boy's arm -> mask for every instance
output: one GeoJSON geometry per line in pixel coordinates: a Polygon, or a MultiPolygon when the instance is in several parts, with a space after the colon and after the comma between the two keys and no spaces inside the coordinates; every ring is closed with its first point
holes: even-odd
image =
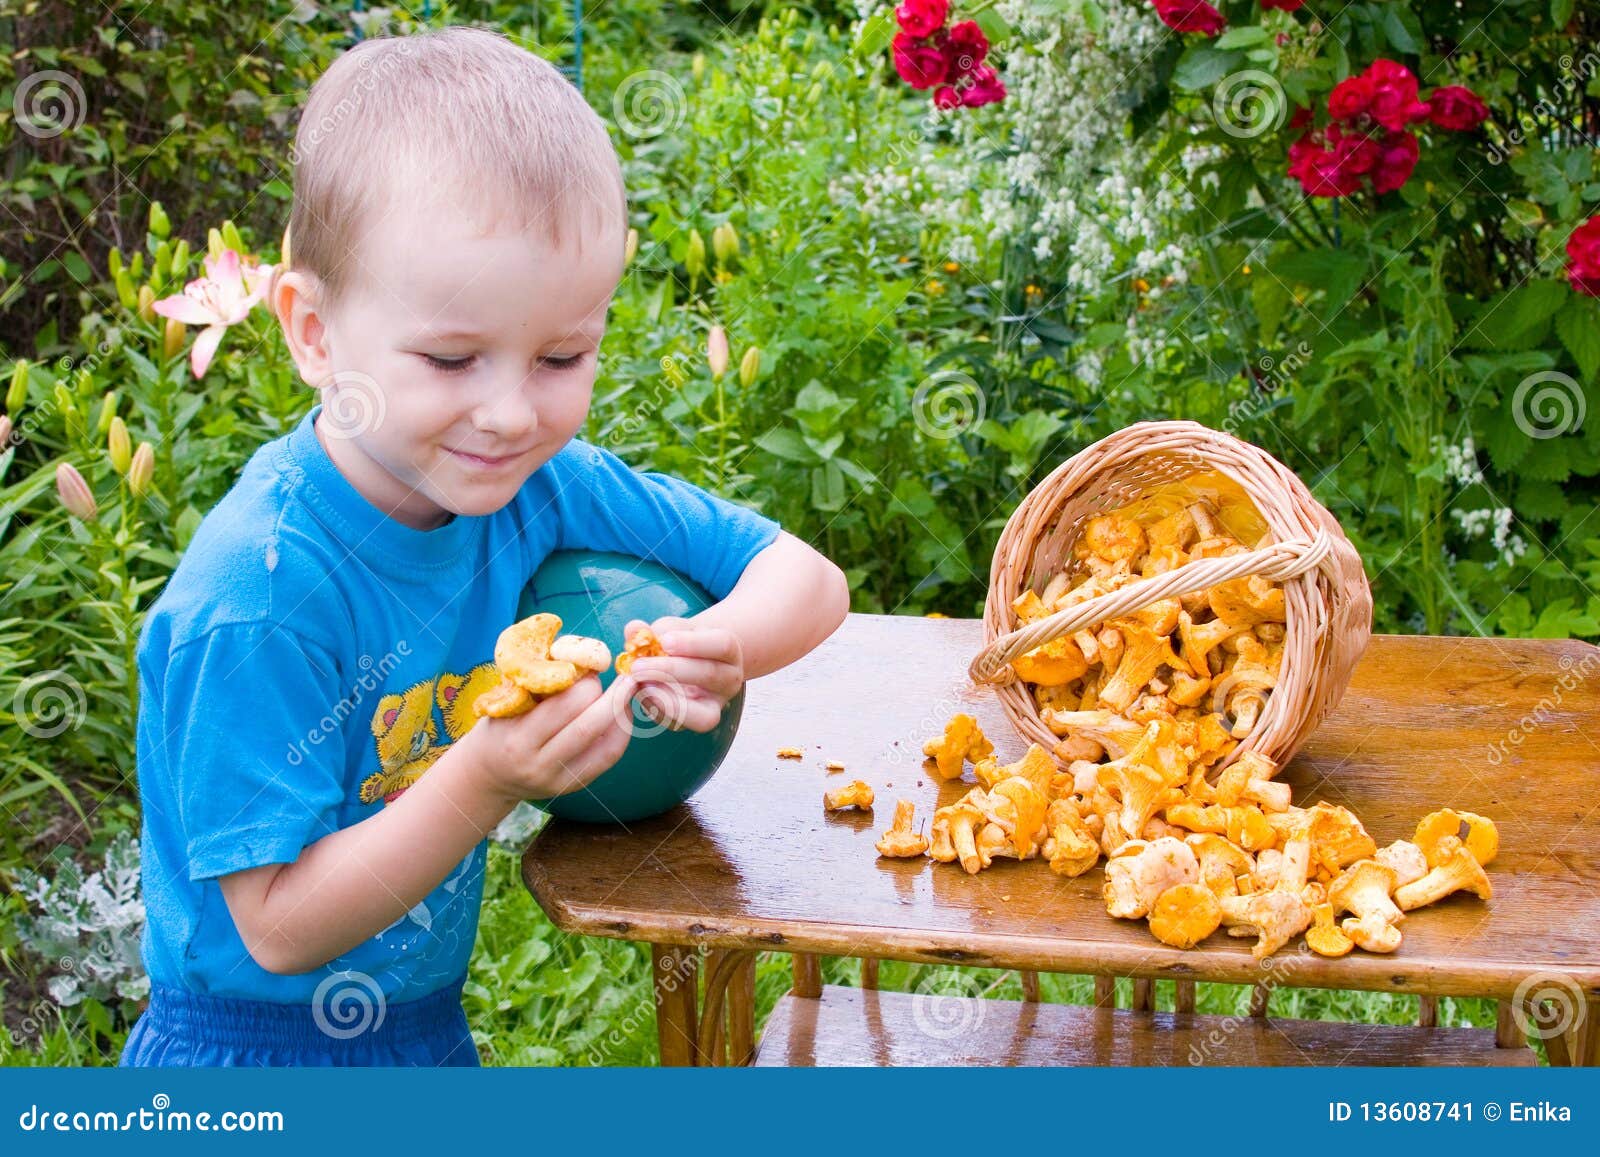
{"type": "Polygon", "coordinates": [[[738,639],[745,679],[752,679],[778,670],[809,653],[836,630],[848,612],[850,594],[841,568],[794,535],[781,530],[777,538],[755,555],[728,596],[689,620],[697,630],[726,629],[738,639]]]}
{"type": "Polygon", "coordinates": [[[304,973],[333,960],[383,930],[423,900],[523,798],[543,798],[579,788],[613,765],[626,746],[633,679],[620,676],[604,694],[592,676],[516,718],[482,720],[448,749],[417,783],[375,815],[307,845],[293,863],[269,864],[219,877],[219,884],[243,942],[259,965],[276,974],[304,973]]]}

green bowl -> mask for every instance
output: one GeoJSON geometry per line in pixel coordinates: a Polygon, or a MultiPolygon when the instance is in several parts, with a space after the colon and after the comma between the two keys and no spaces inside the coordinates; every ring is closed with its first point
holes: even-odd
{"type": "MultiPolygon", "coordinates": [[[[662,616],[691,617],[715,603],[709,593],[684,575],[658,563],[618,553],[561,550],[549,555],[530,581],[519,604],[518,618],[545,611],[561,617],[563,633],[599,638],[617,655],[624,647],[624,625],[636,619],[651,623],[662,616]]],[[[667,730],[633,708],[634,734],[619,762],[583,789],[533,803],[558,818],[595,823],[626,823],[658,815],[690,797],[712,777],[732,745],[744,706],[743,688],[724,708],[719,725],[709,733],[667,730]]],[[[616,676],[613,669],[600,674],[601,684],[608,688],[616,676]]]]}

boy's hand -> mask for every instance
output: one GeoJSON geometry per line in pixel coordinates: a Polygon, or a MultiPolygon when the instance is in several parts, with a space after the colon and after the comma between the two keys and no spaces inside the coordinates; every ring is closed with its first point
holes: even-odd
{"type": "Polygon", "coordinates": [[[631,734],[631,700],[640,682],[633,675],[621,675],[602,693],[599,678],[589,675],[516,717],[480,719],[460,742],[471,744],[491,790],[511,801],[548,798],[580,789],[611,768],[623,754],[631,734]]]}
{"type": "MultiPolygon", "coordinates": [[[[645,713],[672,729],[686,729],[702,733],[714,730],[720,721],[723,707],[743,688],[745,677],[742,650],[738,636],[723,628],[701,627],[684,618],[662,617],[649,624],[667,654],[659,657],[642,657],[634,661],[630,672],[640,683],[638,698],[645,713]]],[[[625,626],[625,638],[646,623],[635,619],[625,626]]]]}

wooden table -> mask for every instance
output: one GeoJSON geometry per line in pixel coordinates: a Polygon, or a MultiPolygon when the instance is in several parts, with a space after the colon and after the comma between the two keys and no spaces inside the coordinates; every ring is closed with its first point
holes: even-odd
{"type": "MultiPolygon", "coordinates": [[[[1205,1029],[1205,1017],[1192,1020],[1194,980],[1254,985],[1259,1016],[1274,985],[1421,993],[1424,1027],[1439,996],[1482,996],[1502,1001],[1495,1041],[1529,1059],[1518,1025],[1576,1022],[1546,1040],[1553,1063],[1600,1063],[1600,991],[1600,649],[1581,642],[1375,635],[1340,706],[1281,773],[1301,807],[1323,799],[1352,808],[1380,845],[1411,834],[1420,815],[1444,806],[1486,814],[1499,823],[1502,850],[1490,869],[1494,900],[1455,896],[1411,915],[1398,953],[1329,959],[1287,948],[1264,964],[1251,957],[1249,942],[1216,934],[1196,950],[1175,950],[1153,939],[1142,921],[1115,921],[1103,909],[1100,868],[1074,880],[1057,876],[1041,861],[1003,861],[975,876],[931,860],[880,860],[872,845],[900,796],[916,801],[919,824],[970,788],[967,782],[940,783],[922,770],[921,744],[959,710],[974,713],[1006,762],[1024,750],[990,692],[972,687],[964,672],[982,639],[979,621],[853,614],[829,640],[798,664],[751,683],[739,736],[724,766],[700,795],[663,816],[623,828],[551,822],[525,854],[523,880],[552,920],[565,931],[646,941],[653,945],[662,1063],[750,1062],[754,952],[795,953],[795,999],[841,1003],[840,990],[821,988],[816,953],[865,958],[864,987],[873,988],[876,958],[1023,970],[1027,996],[1037,999],[1036,971],[1095,974],[1101,1019],[1110,1013],[1110,977],[1137,977],[1129,1031],[1205,1029]],[[853,777],[865,779],[879,793],[876,813],[824,815],[821,793],[853,777]],[[1178,980],[1176,1013],[1152,1013],[1151,981],[1178,980]],[[803,761],[777,758],[785,745],[804,748],[803,761]],[[696,981],[706,949],[703,1008],[696,981]]],[[[786,1003],[769,1022],[796,1063],[826,1062],[829,1018],[786,1003]]],[[[862,996],[881,1019],[904,1015],[902,993],[862,996]]],[[[1105,1063],[1140,1063],[1139,1049],[1119,1059],[1102,1049],[1105,1063]]],[[[1027,1047],[998,1057],[1031,1063],[1027,1047]]],[[[860,1048],[889,1063],[881,1042],[860,1048]]]]}

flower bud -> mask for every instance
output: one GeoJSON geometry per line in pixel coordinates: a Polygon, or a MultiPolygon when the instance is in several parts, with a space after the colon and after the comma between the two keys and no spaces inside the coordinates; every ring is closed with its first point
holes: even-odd
{"type": "Polygon", "coordinates": [[[631,265],[637,255],[640,239],[638,229],[630,228],[627,235],[625,246],[625,266],[631,265]]]}
{"type": "Polygon", "coordinates": [[[127,474],[127,480],[131,493],[136,496],[142,496],[147,490],[153,476],[154,466],[154,455],[153,446],[148,442],[142,442],[133,455],[127,474]]]}
{"type": "Polygon", "coordinates": [[[138,303],[139,295],[134,283],[134,276],[130,270],[124,269],[114,276],[114,282],[119,301],[126,309],[134,309],[138,303]]]}
{"type": "Polygon", "coordinates": [[[119,415],[113,418],[108,435],[108,457],[113,468],[119,475],[126,475],[130,469],[133,451],[130,436],[125,423],[119,415]]]}
{"type": "Polygon", "coordinates": [[[154,290],[149,284],[139,287],[136,303],[136,311],[140,319],[146,322],[154,322],[156,316],[153,309],[156,298],[154,290]]]}
{"type": "Polygon", "coordinates": [[[739,377],[741,385],[747,388],[751,386],[759,375],[761,357],[759,347],[752,345],[747,349],[740,362],[739,377]]]}
{"type": "Polygon", "coordinates": [[[707,359],[714,378],[720,378],[728,369],[730,358],[729,344],[726,332],[722,325],[714,325],[709,332],[707,344],[707,359]]]}
{"type": "Polygon", "coordinates": [[[0,414],[0,455],[8,449],[13,429],[13,424],[11,419],[8,415],[0,414]]]}
{"type": "Polygon", "coordinates": [[[697,52],[693,56],[691,62],[691,72],[693,80],[698,83],[702,80],[706,65],[706,58],[704,53],[697,52]]]}
{"type": "Polygon", "coordinates": [[[220,232],[225,246],[242,255],[247,252],[241,236],[234,222],[230,219],[224,222],[220,232]]]}
{"type": "Polygon", "coordinates": [[[29,363],[24,359],[18,359],[14,366],[8,390],[5,397],[5,409],[11,413],[18,413],[26,401],[29,381],[29,363]]]}
{"type": "Polygon", "coordinates": [[[713,250],[719,263],[726,265],[741,252],[736,228],[730,223],[726,222],[716,227],[712,235],[713,250]]]}
{"type": "Polygon", "coordinates": [[[821,81],[826,79],[834,70],[834,66],[829,60],[819,60],[812,70],[811,75],[814,81],[821,81]]]}
{"type": "Polygon", "coordinates": [[[186,334],[186,325],[179,320],[168,318],[165,323],[163,334],[163,359],[170,360],[179,354],[183,350],[186,334]]]}
{"type": "Polygon", "coordinates": [[[219,259],[223,251],[226,247],[219,229],[214,227],[208,230],[208,245],[207,256],[213,259],[219,259]]]}
{"type": "Polygon", "coordinates": [[[104,396],[96,420],[96,433],[103,435],[108,433],[116,416],[117,399],[114,391],[108,391],[104,396]]]}
{"type": "Polygon", "coordinates": [[[705,258],[706,250],[704,240],[698,230],[691,229],[685,261],[686,268],[691,277],[698,277],[705,267],[705,258]]]}
{"type": "Polygon", "coordinates": [[[114,280],[123,269],[124,263],[120,250],[113,248],[108,253],[107,259],[109,276],[114,280]]]}
{"type": "Polygon", "coordinates": [[[167,277],[169,273],[172,250],[172,245],[167,241],[162,241],[156,248],[153,255],[152,270],[152,281],[167,277]]]}
{"type": "Polygon", "coordinates": [[[70,514],[86,522],[94,520],[97,516],[98,510],[92,491],[80,472],[67,462],[57,466],[56,477],[57,491],[63,506],[70,514]]]}
{"type": "Polygon", "coordinates": [[[180,280],[185,278],[190,256],[190,251],[187,241],[180,239],[172,249],[168,266],[170,278],[180,280]]]}
{"type": "Polygon", "coordinates": [[[148,230],[159,239],[165,239],[170,233],[170,223],[168,217],[159,201],[151,201],[148,218],[148,230]]]}
{"type": "Polygon", "coordinates": [[[823,91],[823,87],[820,81],[812,84],[805,95],[805,102],[808,107],[814,107],[822,97],[823,91]]]}

